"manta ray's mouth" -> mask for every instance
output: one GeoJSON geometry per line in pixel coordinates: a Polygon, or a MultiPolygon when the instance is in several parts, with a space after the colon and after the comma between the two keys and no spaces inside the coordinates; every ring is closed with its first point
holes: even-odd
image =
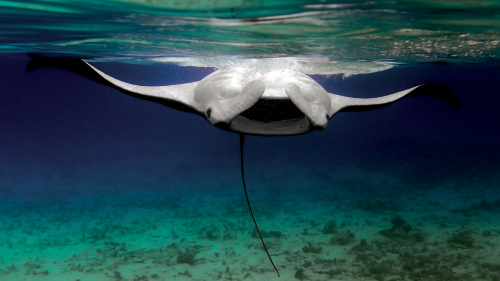
{"type": "Polygon", "coordinates": [[[232,131],[247,134],[266,136],[287,135],[294,135],[308,133],[311,129],[310,122],[304,113],[289,99],[259,99],[254,105],[234,118],[230,123],[228,129],[232,131]]]}
{"type": "Polygon", "coordinates": [[[293,103],[290,99],[259,99],[254,105],[239,115],[253,121],[265,123],[275,122],[280,121],[286,120],[299,119],[305,117],[304,113],[299,110],[293,103]]]}

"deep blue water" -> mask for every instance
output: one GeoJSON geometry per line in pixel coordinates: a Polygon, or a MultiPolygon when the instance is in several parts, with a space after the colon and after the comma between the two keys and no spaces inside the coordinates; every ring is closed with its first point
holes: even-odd
{"type": "MultiPolygon", "coordinates": [[[[71,175],[76,186],[88,180],[121,180],[115,173],[137,181],[146,180],[161,184],[160,178],[165,167],[178,162],[188,166],[197,165],[205,166],[217,173],[216,166],[239,162],[238,136],[216,128],[198,116],[174,110],[155,103],[135,99],[72,73],[56,69],[43,69],[28,73],[24,70],[30,59],[22,57],[3,57],[1,65],[2,88],[0,117],[2,168],[9,179],[20,177],[29,180],[22,173],[71,175]],[[110,174],[101,172],[107,169],[119,169],[110,174]],[[88,170],[92,174],[80,174],[79,169],[88,170]],[[140,174],[146,170],[148,175],[140,174]]],[[[496,84],[500,71],[498,67],[485,65],[427,65],[397,68],[378,73],[344,78],[336,76],[314,78],[329,92],[352,97],[378,97],[430,81],[444,83],[458,95],[462,105],[459,110],[441,100],[429,97],[408,98],[388,107],[373,111],[353,113],[341,113],[333,118],[325,131],[318,131],[307,135],[286,137],[247,137],[246,145],[248,169],[258,171],[259,163],[276,162],[278,171],[289,163],[304,163],[304,170],[318,169],[324,171],[344,165],[354,165],[371,170],[392,170],[394,175],[417,185],[453,178],[473,180],[477,173],[492,176],[496,174],[500,147],[500,134],[496,127],[500,119],[497,109],[500,102],[500,93],[496,84]]],[[[118,78],[131,83],[146,85],[165,85],[197,81],[215,70],[208,68],[184,68],[172,65],[141,66],[104,63],[97,66],[118,78]]],[[[259,171],[272,175],[274,171],[259,171]]]]}

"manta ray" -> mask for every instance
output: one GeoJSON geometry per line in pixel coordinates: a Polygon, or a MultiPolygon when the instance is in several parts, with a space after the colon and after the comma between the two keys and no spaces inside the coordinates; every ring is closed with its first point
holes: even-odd
{"type": "Polygon", "coordinates": [[[292,69],[271,69],[267,71],[240,71],[236,68],[216,71],[197,82],[166,86],[140,86],[121,81],[106,74],[84,60],[61,58],[47,58],[39,57],[33,59],[28,66],[29,72],[39,68],[52,67],[64,69],[81,75],[133,97],[156,102],[181,111],[197,114],[204,118],[211,124],[223,130],[240,134],[240,145],[241,165],[243,185],[248,205],[256,228],[270,261],[279,277],[279,273],[266,247],[253,213],[248,197],[244,178],[243,155],[244,135],[273,136],[289,136],[309,133],[316,130],[324,130],[331,119],[338,113],[364,111],[376,109],[389,105],[405,97],[418,96],[433,96],[444,100],[459,108],[460,102],[452,90],[440,83],[427,83],[381,97],[367,99],[346,97],[328,92],[308,75],[292,69]]]}

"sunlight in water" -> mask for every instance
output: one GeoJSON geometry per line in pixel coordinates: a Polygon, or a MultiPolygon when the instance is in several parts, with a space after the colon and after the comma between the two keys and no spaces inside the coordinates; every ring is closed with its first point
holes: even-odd
{"type": "Polygon", "coordinates": [[[364,74],[373,73],[386,70],[392,68],[394,64],[387,62],[369,62],[365,61],[343,62],[333,62],[320,57],[314,58],[296,58],[292,57],[276,58],[250,59],[239,58],[217,57],[204,58],[198,57],[185,57],[181,58],[177,57],[175,58],[165,58],[151,59],[156,62],[173,63],[181,66],[202,67],[213,67],[222,70],[230,70],[242,73],[250,71],[265,73],[275,70],[280,71],[287,70],[299,72],[310,75],[322,75],[327,76],[340,74],[346,77],[359,74],[364,74]]]}

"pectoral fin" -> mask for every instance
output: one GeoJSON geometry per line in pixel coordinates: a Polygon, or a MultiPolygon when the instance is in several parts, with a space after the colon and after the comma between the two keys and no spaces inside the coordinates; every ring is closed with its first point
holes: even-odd
{"type": "Polygon", "coordinates": [[[196,106],[193,101],[194,97],[194,89],[199,82],[167,86],[142,86],[130,84],[109,76],[83,60],[78,59],[56,58],[36,57],[28,64],[27,71],[30,72],[37,69],[49,67],[63,69],[83,76],[101,84],[114,88],[125,94],[144,100],[153,101],[178,110],[192,113],[201,114],[200,110],[196,106]]]}
{"type": "Polygon", "coordinates": [[[340,112],[349,112],[366,111],[381,108],[391,104],[405,97],[420,96],[430,96],[440,98],[450,103],[458,109],[460,106],[460,102],[458,98],[450,88],[438,83],[428,83],[382,97],[365,99],[361,98],[353,98],[332,94],[331,95],[331,102],[330,117],[340,112]]]}

